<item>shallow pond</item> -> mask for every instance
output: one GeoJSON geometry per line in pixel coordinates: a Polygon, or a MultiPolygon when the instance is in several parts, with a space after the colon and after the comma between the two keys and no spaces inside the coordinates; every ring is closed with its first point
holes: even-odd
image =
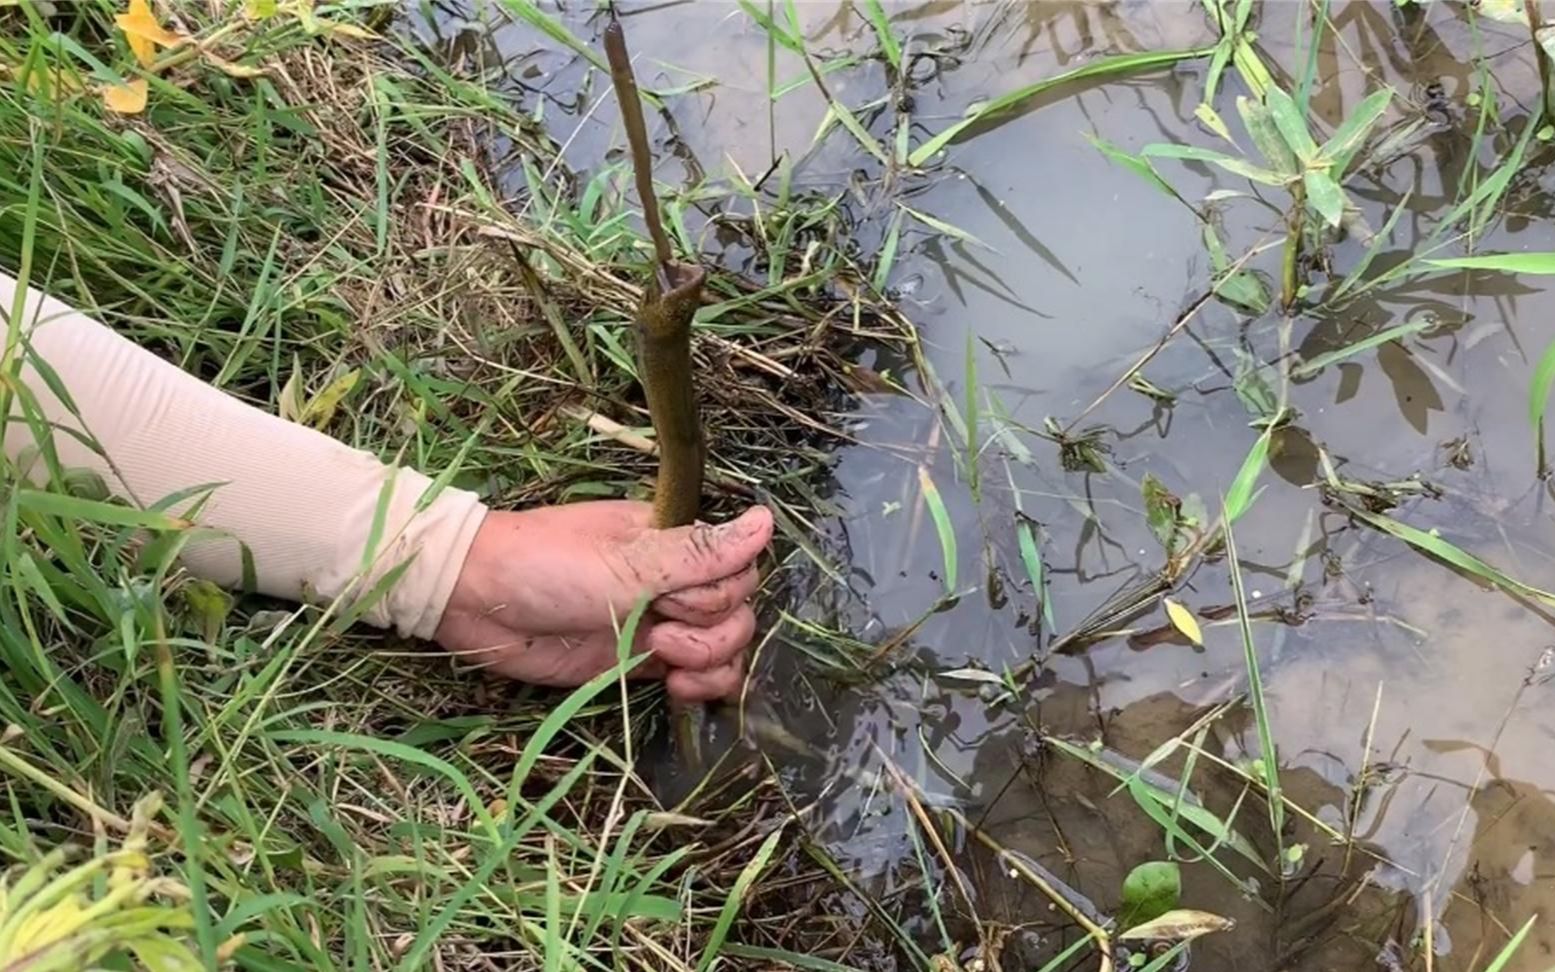
{"type": "MultiPolygon", "coordinates": [[[[914,393],[869,395],[845,423],[815,552],[789,561],[797,592],[763,652],[762,703],[817,759],[769,751],[793,791],[824,800],[817,836],[927,955],[947,936],[972,945],[970,914],[1001,936],[1005,968],[1039,968],[1078,933],[1013,860],[1111,915],[1128,869],[1169,852],[1198,857],[1087,759],[1142,759],[1173,738],[1200,744],[1190,785],[1266,865],[1285,853],[1285,879],[1228,850],[1184,867],[1182,904],[1237,919],[1237,928],[1193,943],[1193,968],[1481,968],[1529,916],[1555,914],[1554,687],[1544,684],[1550,616],[1534,597],[1514,598],[1325,502],[1323,454],[1343,481],[1393,484],[1387,518],[1445,539],[1533,587],[1555,587],[1547,486],[1538,476],[1528,388],[1555,314],[1555,298],[1537,276],[1441,273],[1364,289],[1350,301],[1283,316],[1278,309],[1289,194],[1206,164],[1156,158],[1156,169],[1181,200],[1102,154],[1093,137],[1134,153],[1150,142],[1210,147],[1257,161],[1233,106],[1247,85],[1228,65],[1215,102],[1240,151],[1198,119],[1210,58],[1061,86],[964,135],[921,172],[888,171],[840,124],[815,141],[828,106],[794,51],[772,50],[777,79],[796,86],[769,98],[769,33],[734,2],[630,4],[626,23],[643,85],[673,91],[653,125],[669,186],[694,177],[762,179],[787,152],[794,190],[838,194],[865,255],[897,241],[888,285],[919,330],[933,376],[869,357],[914,393]],[[1172,627],[1159,597],[1107,621],[1096,638],[1053,652],[1054,641],[1156,574],[1166,560],[1140,494],[1146,476],[1215,513],[1258,438],[1259,377],[1294,410],[1272,435],[1255,502],[1235,526],[1267,714],[1289,811],[1278,843],[1263,798],[1248,791],[1261,749],[1249,698],[1249,671],[1223,551],[1193,565],[1170,596],[1199,616],[1202,648],[1172,627]],[[956,827],[961,883],[948,874],[896,791],[878,783],[891,766],[915,782],[928,815],[957,811],[1017,856],[998,859],[956,827]],[[1215,272],[1201,214],[1276,303],[1261,315],[1204,296],[1215,272]],[[1283,382],[1270,364],[1307,362],[1404,323],[1409,332],[1283,382]],[[923,491],[927,480],[942,498],[955,539],[954,599],[942,539],[923,491]],[[1031,684],[1012,696],[968,668],[1000,673],[1038,658],[1031,684]],[[1046,606],[1030,580],[1033,546],[1044,567],[1046,606]],[[1045,434],[1049,418],[1090,445],[1045,434]]],[[[1283,85],[1294,88],[1307,69],[1314,9],[1327,10],[1310,99],[1320,142],[1368,95],[1388,85],[1395,95],[1345,189],[1373,232],[1404,206],[1366,276],[1398,268],[1432,236],[1443,216],[1513,150],[1539,91],[1526,29],[1472,17],[1463,3],[1257,2],[1258,51],[1283,85]],[[1477,135],[1486,89],[1499,111],[1477,135]]],[[[860,58],[825,75],[827,87],[889,151],[904,115],[914,147],[958,120],[971,104],[1112,54],[1207,47],[1219,37],[1200,3],[931,2],[883,5],[912,65],[910,87],[893,92],[864,4],[815,0],[794,5],[816,63],[860,58]]],[[[432,12],[444,51],[501,65],[503,82],[562,139],[582,172],[621,140],[609,85],[571,50],[494,10],[442,5],[432,12]]],[[[1553,251],[1544,143],[1536,138],[1476,251],[1553,251]]],[[[1300,271],[1315,285],[1351,272],[1368,248],[1355,228],[1300,271]]],[[[1555,927],[1538,924],[1509,969],[1546,969],[1555,927]]],[[[592,3],[547,12],[595,45],[604,19],[592,3]]],[[[706,256],[740,268],[740,244],[707,232],[706,256]]],[[[1173,788],[1183,751],[1156,768],[1173,788]]]]}

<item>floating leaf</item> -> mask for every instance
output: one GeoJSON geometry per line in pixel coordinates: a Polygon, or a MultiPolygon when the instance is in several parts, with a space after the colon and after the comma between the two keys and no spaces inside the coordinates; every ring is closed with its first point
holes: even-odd
{"type": "Polygon", "coordinates": [[[147,80],[136,78],[119,85],[110,85],[102,89],[103,104],[110,110],[120,114],[138,114],[144,111],[148,103],[149,87],[147,80]]]}
{"type": "Polygon", "coordinates": [[[1279,400],[1270,380],[1278,377],[1273,367],[1239,350],[1239,368],[1233,380],[1233,391],[1255,420],[1266,421],[1273,418],[1279,406],[1279,400]]]}
{"type": "Polygon", "coordinates": [[[114,21],[125,35],[127,43],[139,63],[144,67],[150,66],[155,60],[157,47],[171,48],[183,43],[186,37],[166,29],[157,21],[146,0],[129,0],[127,12],[116,16],[114,21]]]}
{"type": "Polygon", "coordinates": [[[1269,307],[1273,299],[1260,277],[1250,272],[1240,271],[1235,273],[1221,275],[1214,281],[1214,292],[1217,297],[1239,309],[1254,315],[1262,315],[1269,307]]]}
{"type": "Polygon", "coordinates": [[[1235,923],[1230,919],[1207,912],[1188,909],[1180,909],[1167,912],[1152,920],[1128,929],[1117,936],[1119,940],[1148,940],[1189,941],[1202,935],[1231,930],[1235,923]]]}
{"type": "Polygon", "coordinates": [[[1152,921],[1170,912],[1178,906],[1181,890],[1180,868],[1176,863],[1165,861],[1150,861],[1134,867],[1124,880],[1121,894],[1122,904],[1121,925],[1125,929],[1152,921]]]}
{"type": "Polygon", "coordinates": [[[939,672],[938,677],[944,679],[970,681],[1001,686],[1005,684],[1003,678],[996,673],[981,669],[971,668],[962,668],[939,672]]]}
{"type": "Polygon", "coordinates": [[[1500,22],[1522,25],[1526,23],[1526,17],[1523,5],[1523,0],[1482,0],[1474,5],[1478,15],[1500,22]]]}
{"type": "Polygon", "coordinates": [[[1547,26],[1543,26],[1535,34],[1535,38],[1548,57],[1555,57],[1555,27],[1547,26]]]}
{"type": "Polygon", "coordinates": [[[1154,474],[1146,473],[1141,481],[1141,493],[1145,508],[1147,523],[1160,544],[1169,554],[1175,549],[1179,528],[1180,499],[1169,491],[1154,474]]]}
{"type": "Polygon", "coordinates": [[[1170,404],[1176,401],[1178,395],[1157,385],[1141,374],[1136,373],[1127,383],[1127,387],[1163,404],[1170,404]]]}
{"type": "Polygon", "coordinates": [[[917,168],[932,158],[970,127],[999,115],[1036,96],[1060,85],[1085,79],[1124,75],[1202,56],[1208,53],[1210,49],[1130,53],[1099,58],[1074,69],[1020,88],[970,109],[964,119],[950,126],[913,151],[909,157],[909,164],[917,168]]]}
{"type": "Polygon", "coordinates": [[[1167,614],[1174,627],[1197,646],[1203,647],[1203,638],[1201,629],[1193,613],[1173,599],[1165,598],[1163,602],[1167,614]]]}

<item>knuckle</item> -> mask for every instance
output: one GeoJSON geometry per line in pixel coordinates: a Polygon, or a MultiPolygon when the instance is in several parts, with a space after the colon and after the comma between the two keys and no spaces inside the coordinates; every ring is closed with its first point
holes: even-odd
{"type": "Polygon", "coordinates": [[[688,533],[689,545],[693,555],[699,559],[710,559],[716,555],[717,550],[715,529],[709,524],[703,523],[697,523],[692,526],[688,533]]]}

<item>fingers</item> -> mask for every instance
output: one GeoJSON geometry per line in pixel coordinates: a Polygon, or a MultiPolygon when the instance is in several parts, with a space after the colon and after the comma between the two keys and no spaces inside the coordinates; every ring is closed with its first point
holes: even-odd
{"type": "Polygon", "coordinates": [[[672,669],[706,671],[725,665],[736,659],[749,644],[755,632],[756,621],[754,611],[747,605],[742,604],[712,626],[703,627],[667,620],[654,624],[647,633],[646,644],[649,651],[672,669]]]}
{"type": "Polygon", "coordinates": [[[751,563],[738,573],[709,584],[684,589],[661,596],[653,602],[652,609],[661,617],[703,627],[714,625],[752,597],[760,585],[760,575],[755,564],[751,563]]]}
{"type": "Polygon", "coordinates": [[[772,538],[773,528],[772,514],[765,507],[757,506],[749,509],[738,518],[716,526],[700,524],[649,533],[644,540],[647,549],[642,552],[649,570],[644,573],[656,583],[656,594],[662,594],[708,585],[740,573],[753,563],[772,538]]]}
{"type": "Polygon", "coordinates": [[[707,670],[678,669],[670,671],[665,680],[666,691],[675,699],[689,703],[706,702],[727,699],[738,694],[744,677],[743,666],[737,662],[707,670]]]}

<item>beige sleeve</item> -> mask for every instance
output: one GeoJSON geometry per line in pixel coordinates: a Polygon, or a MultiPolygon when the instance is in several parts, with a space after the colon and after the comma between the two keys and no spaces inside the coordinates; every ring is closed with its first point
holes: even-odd
{"type": "MultiPolygon", "coordinates": [[[[367,623],[427,639],[433,634],[486,509],[474,494],[448,487],[418,514],[414,509],[432,480],[417,471],[390,467],[321,433],[248,406],[138,346],[97,321],[29,287],[21,328],[35,351],[58,376],[80,419],[51,391],[31,364],[23,365],[23,381],[55,428],[51,440],[64,466],[96,470],[112,492],[145,507],[182,490],[219,483],[193,517],[198,524],[228,535],[190,541],[182,562],[193,573],[229,587],[242,581],[242,542],[251,554],[258,592],[289,600],[325,603],[362,597],[390,570],[414,556],[398,582],[362,617],[367,623]],[[394,478],[376,558],[364,573],[363,560],[385,482],[394,478]],[[106,460],[65,429],[84,433],[101,447],[106,460]]],[[[37,455],[35,440],[14,404],[4,447],[13,461],[37,455]]],[[[0,272],[0,324],[9,316],[18,281],[0,272]]],[[[172,512],[187,512],[198,500],[180,500],[172,512]]],[[[36,481],[43,464],[30,462],[27,474],[36,481]]]]}

